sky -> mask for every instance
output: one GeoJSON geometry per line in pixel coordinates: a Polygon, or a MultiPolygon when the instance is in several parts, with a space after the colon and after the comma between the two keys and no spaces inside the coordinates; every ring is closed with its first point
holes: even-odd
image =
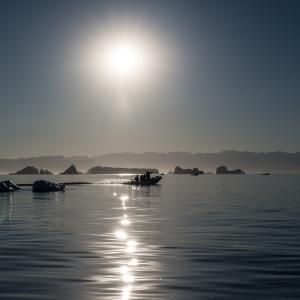
{"type": "Polygon", "coordinates": [[[279,150],[291,152],[300,151],[300,96],[300,2],[296,0],[259,0],[245,1],[239,0],[179,1],[173,0],[101,1],[81,0],[26,1],[2,0],[0,4],[0,138],[1,142],[0,157],[7,158],[46,155],[92,155],[113,152],[181,151],[198,152],[218,152],[224,150],[275,151],[279,150]],[[143,48],[146,63],[134,79],[123,82],[105,77],[103,68],[98,65],[101,49],[124,37],[139,44],[143,48]]]}

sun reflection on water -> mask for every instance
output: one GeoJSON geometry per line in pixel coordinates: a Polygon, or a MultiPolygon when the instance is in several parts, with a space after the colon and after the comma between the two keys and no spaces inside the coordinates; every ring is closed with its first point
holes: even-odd
{"type": "Polygon", "coordinates": [[[120,200],[124,202],[128,200],[129,198],[129,196],[128,195],[124,195],[120,197],[120,200]]]}
{"type": "Polygon", "coordinates": [[[131,295],[132,286],[130,285],[128,285],[124,287],[122,291],[122,300],[129,300],[130,298],[130,293],[131,295]]]}
{"type": "Polygon", "coordinates": [[[128,263],[129,266],[137,266],[138,264],[138,260],[135,258],[131,258],[128,263]]]}
{"type": "MultiPolygon", "coordinates": [[[[115,236],[118,240],[123,242],[123,251],[128,257],[127,263],[122,262],[119,268],[119,272],[120,280],[122,283],[122,300],[130,300],[132,291],[133,287],[132,284],[135,280],[134,274],[132,269],[138,265],[138,261],[135,256],[136,249],[137,245],[137,241],[130,235],[130,239],[128,239],[129,234],[128,231],[128,227],[131,223],[127,214],[124,214],[121,218],[119,222],[123,229],[115,230],[115,236]],[[126,226],[126,232],[124,229],[126,226]]],[[[123,195],[119,197],[123,210],[127,210],[127,203],[131,198],[127,195],[123,195]]],[[[114,195],[118,195],[115,192],[114,195]]]]}
{"type": "Polygon", "coordinates": [[[127,242],[127,246],[125,251],[129,253],[132,253],[136,252],[136,244],[137,244],[135,240],[130,240],[127,242]]]}
{"type": "Polygon", "coordinates": [[[117,230],[116,232],[115,230],[115,235],[117,239],[122,240],[126,240],[127,238],[127,233],[123,230],[117,230]]]}
{"type": "Polygon", "coordinates": [[[130,271],[130,268],[129,267],[124,265],[125,266],[121,266],[120,271],[122,278],[122,280],[126,283],[132,282],[134,281],[134,277],[132,275],[130,271]]]}
{"type": "Polygon", "coordinates": [[[120,221],[121,225],[126,226],[130,225],[130,221],[129,221],[127,216],[126,213],[120,221]]]}
{"type": "MultiPolygon", "coordinates": [[[[101,299],[105,300],[114,299],[124,300],[147,299],[140,295],[145,291],[145,295],[156,294],[157,292],[153,287],[155,284],[156,278],[149,272],[153,272],[157,273],[157,265],[152,260],[157,250],[151,246],[143,243],[145,236],[141,237],[140,234],[148,234],[142,224],[148,225],[149,219],[144,210],[149,210],[148,203],[144,197],[149,196],[146,189],[141,189],[134,187],[126,187],[126,193],[124,187],[117,189],[110,187],[109,193],[110,195],[107,200],[111,213],[100,219],[100,224],[104,226],[105,230],[95,233],[89,233],[93,238],[92,246],[95,253],[99,259],[99,265],[102,267],[95,266],[96,272],[91,274],[92,281],[97,283],[95,289],[95,293],[101,295],[100,298],[95,297],[90,299],[101,299]],[[100,237],[95,241],[94,236],[100,237]],[[147,263],[151,258],[151,263],[147,263]]],[[[148,299],[158,299],[153,296],[148,299]]]]}

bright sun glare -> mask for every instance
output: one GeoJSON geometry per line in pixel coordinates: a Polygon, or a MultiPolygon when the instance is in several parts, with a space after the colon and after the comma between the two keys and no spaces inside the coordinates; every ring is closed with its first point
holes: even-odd
{"type": "Polygon", "coordinates": [[[114,78],[125,79],[130,79],[137,76],[142,72],[144,61],[142,50],[137,46],[130,42],[122,42],[113,45],[107,48],[104,54],[104,60],[105,66],[110,75],[114,78]]]}
{"type": "Polygon", "coordinates": [[[137,90],[149,86],[156,78],[155,73],[163,68],[166,60],[161,57],[165,51],[154,39],[150,39],[146,37],[145,33],[141,34],[134,32],[116,32],[108,31],[91,37],[84,47],[82,63],[83,67],[87,70],[92,82],[98,86],[99,82],[110,88],[117,89],[117,93],[121,90],[137,90]]]}

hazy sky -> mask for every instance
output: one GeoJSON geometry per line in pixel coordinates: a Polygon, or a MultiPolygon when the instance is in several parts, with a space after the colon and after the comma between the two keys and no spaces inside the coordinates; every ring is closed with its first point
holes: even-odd
{"type": "Polygon", "coordinates": [[[292,152],[300,150],[300,1],[286,0],[194,1],[158,0],[140,1],[91,1],[87,0],[77,1],[22,1],[2,0],[0,4],[0,136],[1,142],[0,157],[9,157],[60,154],[68,155],[131,151],[136,152],[181,150],[195,152],[214,152],[226,149],[264,151],[284,150],[292,152]],[[96,47],[124,34],[141,44],[149,56],[149,66],[144,69],[140,80],[133,81],[128,85],[104,81],[99,69],[99,76],[92,67],[96,47]]]}

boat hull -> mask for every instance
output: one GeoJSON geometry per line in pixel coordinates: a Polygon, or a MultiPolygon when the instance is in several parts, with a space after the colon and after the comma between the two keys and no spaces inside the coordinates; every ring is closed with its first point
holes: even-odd
{"type": "Polygon", "coordinates": [[[123,184],[127,185],[142,186],[146,186],[157,185],[159,181],[160,181],[162,177],[160,176],[157,176],[153,177],[148,180],[138,181],[138,182],[134,180],[132,180],[128,182],[124,182],[123,184]]]}

